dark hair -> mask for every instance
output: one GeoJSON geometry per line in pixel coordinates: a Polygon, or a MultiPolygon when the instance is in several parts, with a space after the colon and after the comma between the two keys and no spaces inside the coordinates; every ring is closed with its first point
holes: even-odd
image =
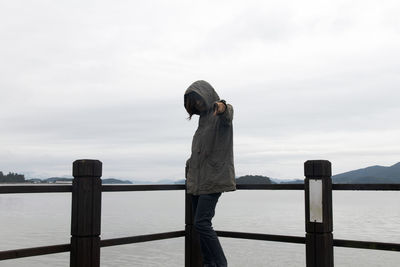
{"type": "Polygon", "coordinates": [[[194,92],[190,92],[190,93],[184,95],[184,106],[189,115],[188,119],[190,120],[194,114],[198,114],[199,115],[200,113],[196,107],[196,101],[199,100],[203,100],[201,97],[201,96],[194,92]]]}

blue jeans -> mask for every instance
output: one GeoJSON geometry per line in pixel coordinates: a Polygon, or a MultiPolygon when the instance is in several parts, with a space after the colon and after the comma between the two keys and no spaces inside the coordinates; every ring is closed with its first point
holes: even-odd
{"type": "Polygon", "coordinates": [[[193,204],[194,224],[195,228],[199,235],[200,243],[203,259],[204,266],[217,267],[227,267],[227,262],[224,253],[218,238],[212,226],[212,222],[211,221],[215,214],[215,208],[221,193],[215,193],[213,194],[207,194],[196,196],[194,194],[192,204],[193,204]]]}

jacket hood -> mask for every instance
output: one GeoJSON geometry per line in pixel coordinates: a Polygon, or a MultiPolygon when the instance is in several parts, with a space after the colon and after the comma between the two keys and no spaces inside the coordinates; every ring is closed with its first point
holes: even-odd
{"type": "Polygon", "coordinates": [[[188,88],[185,93],[185,95],[190,93],[193,92],[197,93],[200,97],[202,97],[207,106],[208,109],[212,108],[214,103],[215,102],[220,100],[220,99],[214,88],[207,82],[203,80],[199,80],[191,84],[188,88]]]}

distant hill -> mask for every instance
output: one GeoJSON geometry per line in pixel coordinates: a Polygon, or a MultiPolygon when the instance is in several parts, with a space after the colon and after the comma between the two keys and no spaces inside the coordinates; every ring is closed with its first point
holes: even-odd
{"type": "Polygon", "coordinates": [[[121,180],[113,178],[109,178],[105,179],[102,179],[102,184],[134,184],[130,181],[126,180],[121,180]]]}
{"type": "Polygon", "coordinates": [[[245,175],[247,176],[242,176],[237,178],[236,181],[237,184],[273,184],[273,183],[269,177],[257,175],[245,175]]]}
{"type": "Polygon", "coordinates": [[[64,182],[72,182],[72,178],[68,178],[54,177],[50,177],[52,178],[43,179],[42,182],[45,183],[49,183],[64,182]]]}
{"type": "MultiPolygon", "coordinates": [[[[27,182],[36,183],[66,183],[71,182],[72,184],[72,178],[53,177],[45,179],[38,179],[36,178],[27,180],[27,182]]],[[[121,180],[113,178],[109,178],[105,179],[102,179],[102,184],[132,184],[132,182],[127,180],[121,180]]]]}
{"type": "MultiPolygon", "coordinates": [[[[389,167],[381,166],[372,166],[343,173],[332,176],[332,182],[338,184],[370,184],[374,183],[383,184],[396,183],[400,183],[400,162],[389,167]]],[[[273,179],[273,181],[283,184],[293,184],[304,183],[304,180],[296,179],[298,180],[287,180],[273,179]]]]}
{"type": "Polygon", "coordinates": [[[25,178],[23,174],[11,173],[11,172],[6,175],[5,176],[1,170],[0,173],[0,183],[23,183],[25,182],[25,178]]]}
{"type": "MultiPolygon", "coordinates": [[[[350,184],[356,184],[381,183],[385,184],[392,183],[400,183],[400,162],[389,167],[381,166],[372,166],[347,172],[332,176],[333,183],[350,184]]],[[[0,183],[57,183],[67,183],[72,181],[72,178],[53,177],[46,179],[42,179],[34,178],[26,180],[25,179],[24,175],[12,173],[5,175],[0,170],[0,183]]],[[[247,175],[236,178],[236,184],[273,184],[277,183],[284,184],[293,183],[295,184],[304,183],[304,180],[300,179],[294,180],[287,180],[275,179],[259,175],[247,175]]],[[[177,180],[145,181],[123,180],[112,178],[108,178],[106,179],[102,179],[102,184],[182,184],[186,183],[184,179],[176,181],[177,180]]]]}
{"type": "Polygon", "coordinates": [[[283,184],[303,184],[304,182],[304,180],[296,179],[294,180],[287,180],[289,181],[284,180],[280,180],[280,182],[278,183],[283,184]]]}
{"type": "Polygon", "coordinates": [[[351,171],[339,174],[332,176],[333,183],[368,183],[400,183],[400,162],[389,167],[381,166],[373,166],[361,169],[351,171]]]}

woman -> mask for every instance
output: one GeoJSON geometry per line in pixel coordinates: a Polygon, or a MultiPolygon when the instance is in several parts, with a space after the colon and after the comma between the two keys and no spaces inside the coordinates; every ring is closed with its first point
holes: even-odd
{"type": "Polygon", "coordinates": [[[187,192],[193,195],[193,203],[194,225],[196,230],[199,234],[200,243],[203,259],[204,266],[228,266],[224,253],[217,236],[212,227],[211,221],[215,213],[215,208],[218,200],[222,192],[231,191],[236,190],[235,176],[233,158],[233,133],[232,129],[233,107],[220,98],[211,85],[205,81],[195,81],[186,91],[184,97],[184,106],[189,115],[189,120],[194,115],[200,115],[199,124],[192,141],[192,153],[186,164],[186,180],[187,192]]]}

